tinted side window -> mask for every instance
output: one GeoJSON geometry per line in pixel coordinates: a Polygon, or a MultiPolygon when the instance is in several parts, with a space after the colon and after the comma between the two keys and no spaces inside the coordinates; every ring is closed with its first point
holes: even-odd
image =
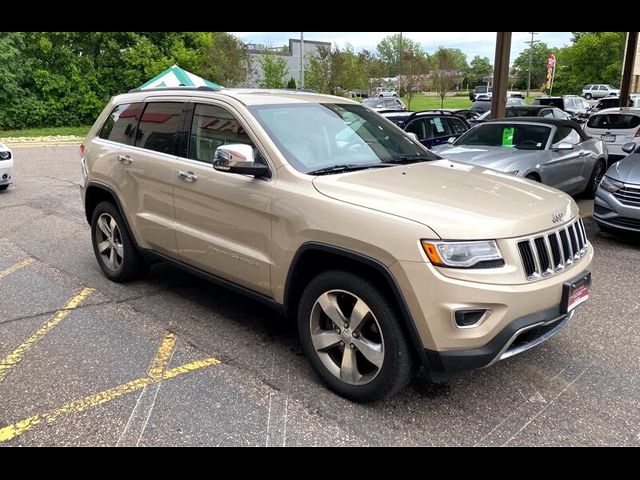
{"type": "Polygon", "coordinates": [[[134,133],[139,119],[144,107],[144,103],[135,103],[133,104],[123,104],[116,106],[107,118],[103,126],[98,135],[100,138],[128,145],[133,144],[134,133]]]}
{"type": "Polygon", "coordinates": [[[452,133],[457,134],[461,134],[467,131],[468,130],[464,123],[460,120],[456,118],[445,118],[443,119],[449,126],[449,128],[452,133]]]}
{"type": "Polygon", "coordinates": [[[423,119],[419,119],[412,122],[410,124],[406,129],[406,131],[416,134],[420,140],[427,139],[427,133],[425,127],[425,122],[423,119]]]}
{"type": "Polygon", "coordinates": [[[546,110],[541,110],[539,115],[540,117],[553,118],[553,110],[551,109],[544,109],[546,110]]]}
{"type": "Polygon", "coordinates": [[[558,127],[554,136],[553,143],[555,145],[561,142],[566,142],[570,143],[574,145],[581,143],[582,139],[577,131],[570,127],[558,127]]]}
{"type": "Polygon", "coordinates": [[[197,104],[195,108],[191,129],[188,153],[188,158],[209,163],[213,163],[215,150],[221,145],[238,143],[253,145],[245,130],[230,112],[223,108],[218,106],[201,104],[197,104]]]}
{"type": "Polygon", "coordinates": [[[138,131],[136,135],[136,146],[147,149],[167,154],[178,155],[180,146],[184,137],[183,125],[184,119],[185,104],[176,102],[154,102],[148,103],[140,121],[138,131]]]}
{"type": "Polygon", "coordinates": [[[565,120],[570,118],[566,113],[559,109],[553,109],[553,117],[557,119],[563,119],[565,120]]]}
{"type": "Polygon", "coordinates": [[[438,117],[432,117],[427,120],[429,131],[430,129],[432,137],[438,137],[450,135],[451,131],[448,125],[444,122],[442,118],[438,117]]]}

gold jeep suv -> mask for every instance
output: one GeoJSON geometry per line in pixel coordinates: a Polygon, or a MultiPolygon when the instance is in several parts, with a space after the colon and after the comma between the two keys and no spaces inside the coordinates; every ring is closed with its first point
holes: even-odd
{"type": "Polygon", "coordinates": [[[106,277],[119,283],[138,276],[149,262],[163,259],[266,303],[297,320],[301,344],[313,370],[331,390],[355,401],[372,401],[399,391],[408,381],[419,366],[435,380],[471,368],[484,367],[534,346],[556,333],[574,314],[574,308],[588,299],[593,252],[573,199],[556,189],[480,167],[458,164],[439,158],[386,119],[362,105],[343,98],[291,91],[182,88],[130,92],[111,99],[82,144],[82,195],[97,260],[106,277]]]}

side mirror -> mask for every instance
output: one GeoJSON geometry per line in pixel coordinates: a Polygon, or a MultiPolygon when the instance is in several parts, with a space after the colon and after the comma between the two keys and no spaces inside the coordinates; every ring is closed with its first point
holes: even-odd
{"type": "Polygon", "coordinates": [[[574,149],[574,145],[568,142],[560,142],[560,143],[555,146],[554,146],[553,150],[556,151],[561,151],[572,150],[574,149]]]}
{"type": "Polygon", "coordinates": [[[419,142],[419,138],[416,133],[410,132],[405,132],[405,134],[414,140],[414,141],[419,142]]]}
{"type": "Polygon", "coordinates": [[[629,143],[625,143],[622,147],[622,151],[623,151],[626,153],[630,154],[634,152],[636,148],[636,143],[634,142],[627,142],[629,143]]]}
{"type": "Polygon", "coordinates": [[[447,143],[451,145],[456,141],[456,137],[450,137],[447,139],[447,143]]]}
{"type": "Polygon", "coordinates": [[[217,148],[215,152],[213,166],[216,171],[260,177],[270,178],[271,173],[267,165],[255,161],[253,149],[250,145],[242,144],[227,144],[217,148]]]}

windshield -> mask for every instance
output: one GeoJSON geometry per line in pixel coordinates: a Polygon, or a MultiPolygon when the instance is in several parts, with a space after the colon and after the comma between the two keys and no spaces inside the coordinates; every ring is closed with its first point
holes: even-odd
{"type": "Polygon", "coordinates": [[[459,138],[454,144],[456,146],[473,146],[496,147],[514,148],[532,150],[544,150],[548,140],[551,130],[549,126],[509,123],[487,123],[475,127],[459,138]]]}
{"type": "Polygon", "coordinates": [[[363,167],[379,165],[384,162],[393,162],[405,157],[417,156],[431,160],[440,158],[413,140],[378,114],[360,105],[342,104],[322,104],[307,103],[303,104],[257,105],[248,108],[276,144],[289,163],[300,172],[307,173],[337,165],[359,166],[363,167]]]}

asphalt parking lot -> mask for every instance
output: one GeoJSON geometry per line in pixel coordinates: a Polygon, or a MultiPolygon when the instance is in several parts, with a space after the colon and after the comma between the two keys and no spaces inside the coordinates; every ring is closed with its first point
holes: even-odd
{"type": "MultiPolygon", "coordinates": [[[[434,386],[419,378],[394,398],[371,405],[355,405],[329,392],[315,378],[302,356],[293,325],[260,305],[165,264],[156,265],[146,279],[125,285],[112,284],[102,275],[93,256],[89,233],[76,184],[80,171],[77,146],[15,147],[15,184],[0,195],[0,445],[236,445],[275,446],[288,445],[640,445],[640,346],[637,323],[640,312],[640,242],[599,233],[592,219],[586,218],[587,231],[597,253],[592,268],[594,285],[591,298],[557,336],[537,348],[483,370],[469,372],[444,385],[434,386]]],[[[581,210],[589,216],[590,203],[582,201],[581,210]]]]}

